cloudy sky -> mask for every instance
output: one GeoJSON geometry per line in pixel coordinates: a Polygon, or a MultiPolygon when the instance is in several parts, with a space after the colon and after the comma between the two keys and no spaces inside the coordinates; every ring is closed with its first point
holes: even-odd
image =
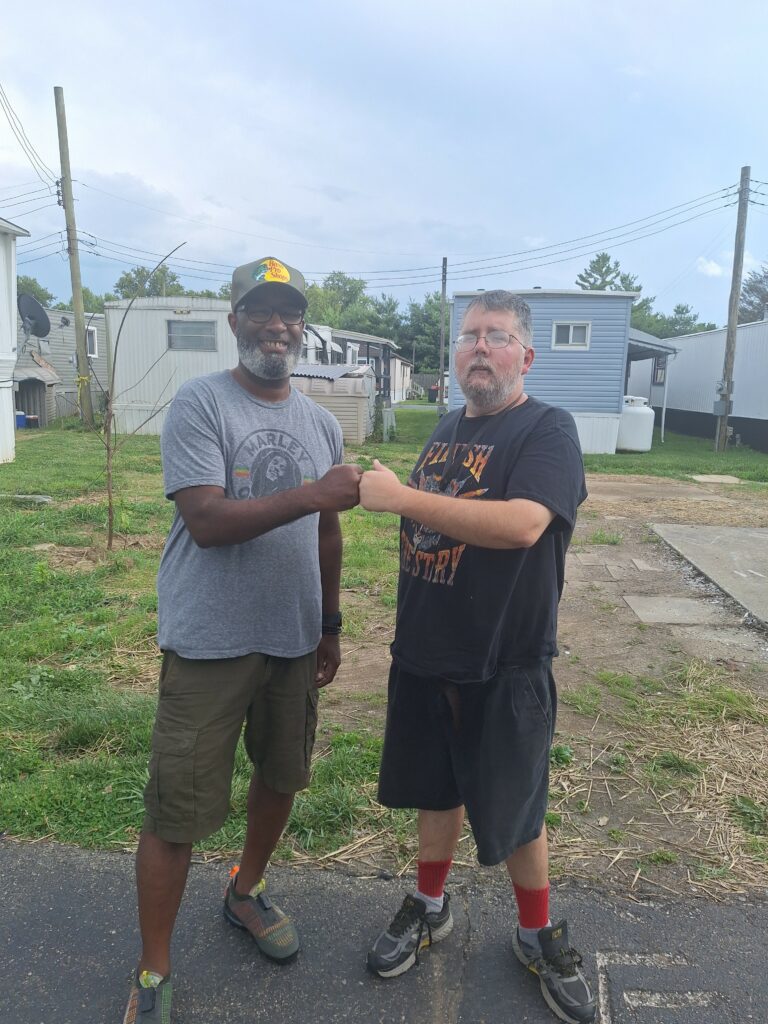
{"type": "MultiPolygon", "coordinates": [[[[99,292],[109,289],[122,271],[184,242],[174,265],[189,287],[218,287],[235,265],[267,254],[279,256],[316,279],[335,269],[367,277],[372,291],[393,292],[403,303],[439,286],[439,260],[449,258],[449,291],[483,287],[571,287],[595,249],[606,249],[640,280],[661,311],[687,301],[705,318],[723,324],[727,311],[736,212],[730,192],[746,163],[756,181],[768,181],[768,134],[766,130],[768,5],[758,0],[633,2],[477,0],[473,5],[427,0],[271,4],[234,1],[221,6],[190,0],[183,8],[158,0],[121,6],[80,0],[66,7],[40,0],[4,11],[0,48],[0,81],[31,143],[56,176],[59,172],[53,86],[64,87],[85,284],[99,292]]],[[[0,112],[0,215],[27,227],[33,237],[20,248],[20,266],[65,300],[72,294],[58,236],[64,216],[43,187],[0,112]]],[[[757,203],[749,208],[746,270],[768,259],[768,185],[754,184],[757,203]]]]}

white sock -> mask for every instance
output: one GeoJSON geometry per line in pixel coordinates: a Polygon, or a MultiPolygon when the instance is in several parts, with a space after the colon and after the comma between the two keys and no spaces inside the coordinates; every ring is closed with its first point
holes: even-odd
{"type": "MultiPolygon", "coordinates": [[[[536,928],[524,928],[518,924],[518,930],[520,938],[526,945],[539,949],[540,949],[540,945],[538,935],[540,929],[536,928]]],[[[548,920],[546,925],[542,927],[547,927],[551,926],[551,920],[548,920]]]]}
{"type": "Polygon", "coordinates": [[[424,894],[417,890],[414,895],[426,905],[426,909],[428,913],[437,913],[442,910],[444,902],[444,894],[439,897],[432,897],[424,894]]]}

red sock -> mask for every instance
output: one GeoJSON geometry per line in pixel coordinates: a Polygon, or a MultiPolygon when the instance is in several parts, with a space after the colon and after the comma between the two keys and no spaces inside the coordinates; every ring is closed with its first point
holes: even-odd
{"type": "Polygon", "coordinates": [[[424,895],[433,898],[438,898],[442,896],[446,879],[453,861],[449,859],[444,861],[418,861],[417,886],[418,891],[424,895]]]}
{"type": "Polygon", "coordinates": [[[534,890],[529,890],[514,884],[514,890],[518,907],[519,921],[521,928],[539,929],[547,926],[549,918],[549,896],[550,888],[548,884],[544,889],[534,890]]]}

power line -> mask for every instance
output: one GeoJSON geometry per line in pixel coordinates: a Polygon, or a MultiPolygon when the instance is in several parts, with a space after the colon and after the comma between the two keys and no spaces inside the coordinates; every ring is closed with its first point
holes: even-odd
{"type": "Polygon", "coordinates": [[[0,200],[0,206],[17,205],[27,196],[39,196],[44,193],[50,194],[48,187],[42,188],[14,196],[4,197],[0,200]]]}
{"type": "Polygon", "coordinates": [[[0,186],[0,192],[9,191],[15,188],[22,188],[26,187],[30,185],[36,185],[38,181],[31,181],[20,183],[13,185],[0,186]]]}
{"type": "Polygon", "coordinates": [[[0,103],[13,133],[38,177],[48,187],[56,182],[56,176],[41,158],[28,138],[21,121],[16,114],[1,84],[0,86],[0,103]]]}
{"type": "Polygon", "coordinates": [[[29,246],[34,245],[48,238],[59,237],[63,236],[64,232],[60,231],[34,238],[30,238],[27,242],[17,245],[17,252],[21,252],[22,250],[26,250],[29,246]]]}
{"type": "Polygon", "coordinates": [[[61,248],[61,249],[39,256],[28,259],[17,261],[17,266],[22,266],[31,263],[50,258],[52,256],[58,255],[65,252],[65,249],[61,248]]]}
{"type": "Polygon", "coordinates": [[[31,253],[55,246],[59,245],[64,241],[59,238],[53,241],[46,242],[40,245],[29,248],[25,248],[23,251],[17,250],[18,254],[25,256],[31,253]]]}
{"type": "Polygon", "coordinates": [[[14,217],[17,218],[29,215],[42,210],[54,207],[58,205],[58,203],[54,202],[36,208],[32,210],[29,210],[13,214],[14,217]]]}

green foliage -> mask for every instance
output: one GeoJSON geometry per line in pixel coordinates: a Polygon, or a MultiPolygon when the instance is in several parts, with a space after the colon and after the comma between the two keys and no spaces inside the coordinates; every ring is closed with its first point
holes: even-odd
{"type": "Polygon", "coordinates": [[[583,272],[577,275],[576,284],[584,290],[619,290],[620,267],[618,261],[611,262],[608,252],[599,252],[593,258],[583,272]]]}
{"type": "MultiPolygon", "coordinates": [[[[86,314],[99,313],[103,313],[106,302],[117,300],[117,295],[107,292],[101,295],[94,293],[88,286],[83,286],[82,291],[83,304],[86,314]]],[[[61,302],[52,308],[69,311],[73,309],[73,299],[71,296],[68,303],[61,302]]]]}
{"type": "MultiPolygon", "coordinates": [[[[699,321],[698,315],[686,304],[679,304],[674,307],[672,314],[665,314],[654,311],[653,306],[656,297],[645,296],[634,300],[631,317],[631,326],[662,339],[702,331],[715,329],[716,325],[699,321]]],[[[611,261],[608,252],[599,252],[590,262],[584,271],[577,275],[576,284],[584,290],[642,291],[642,287],[636,275],[621,272],[618,260],[611,261]]]]}
{"type": "Polygon", "coordinates": [[[601,708],[603,695],[598,686],[588,683],[577,688],[565,690],[560,694],[561,702],[571,707],[580,714],[595,718],[601,708]]]}
{"type": "Polygon", "coordinates": [[[568,745],[553,745],[550,751],[550,762],[553,766],[560,767],[566,767],[573,763],[574,757],[574,752],[572,747],[568,745]]]}
{"type": "Polygon", "coordinates": [[[665,751],[654,757],[648,762],[649,773],[653,776],[663,775],[672,776],[683,776],[698,777],[702,772],[701,766],[697,763],[683,757],[672,751],[665,751]]]}
{"type": "Polygon", "coordinates": [[[17,275],[17,293],[22,295],[22,293],[31,295],[44,306],[50,308],[56,300],[55,295],[37,281],[37,279],[28,275],[17,275]]]}
{"type": "Polygon", "coordinates": [[[121,275],[115,283],[114,288],[119,297],[123,299],[130,299],[137,297],[181,296],[185,294],[185,290],[177,274],[164,265],[156,270],[153,275],[152,269],[144,266],[137,266],[121,275]]]}
{"type": "Polygon", "coordinates": [[[747,323],[764,320],[768,306],[768,264],[763,264],[760,269],[751,271],[743,281],[738,310],[738,323],[747,323]]]}
{"type": "Polygon", "coordinates": [[[732,802],[732,813],[746,831],[756,836],[768,836],[768,805],[760,803],[744,795],[737,795],[732,802]]]}
{"type": "Polygon", "coordinates": [[[603,545],[616,546],[621,544],[623,539],[622,533],[606,531],[602,529],[598,529],[591,534],[588,538],[588,543],[596,545],[603,545]]]}

